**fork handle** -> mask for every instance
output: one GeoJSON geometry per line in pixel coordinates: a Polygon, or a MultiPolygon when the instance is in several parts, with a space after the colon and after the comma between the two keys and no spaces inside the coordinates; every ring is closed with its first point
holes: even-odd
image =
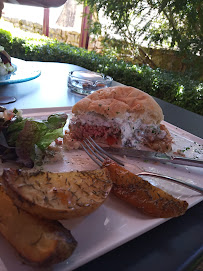
{"type": "Polygon", "coordinates": [[[183,165],[190,166],[198,167],[203,168],[203,160],[198,159],[194,159],[185,157],[172,157],[172,158],[169,162],[171,163],[183,165]]]}
{"type": "Polygon", "coordinates": [[[196,191],[202,194],[203,194],[203,188],[195,185],[193,184],[187,183],[178,179],[168,176],[166,176],[164,175],[151,172],[142,172],[137,175],[141,176],[139,175],[145,175],[152,176],[165,179],[166,180],[171,181],[175,183],[179,184],[196,191]]]}

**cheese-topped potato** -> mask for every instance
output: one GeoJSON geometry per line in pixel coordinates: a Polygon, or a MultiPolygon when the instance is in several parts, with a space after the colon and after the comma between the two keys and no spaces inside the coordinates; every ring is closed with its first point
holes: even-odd
{"type": "Polygon", "coordinates": [[[17,207],[6,193],[1,183],[1,176],[0,179],[0,216],[1,220],[0,227],[0,232],[16,250],[25,263],[35,266],[49,266],[65,260],[71,256],[77,245],[77,242],[74,238],[69,230],[64,227],[60,222],[43,219],[32,215],[17,207]]]}
{"type": "Polygon", "coordinates": [[[77,171],[57,173],[41,171],[32,172],[12,169],[4,169],[2,182],[7,193],[16,205],[21,208],[30,213],[44,218],[56,220],[66,219],[83,216],[87,215],[96,210],[105,200],[108,196],[112,187],[112,183],[107,169],[103,169],[84,171],[77,171]]]}

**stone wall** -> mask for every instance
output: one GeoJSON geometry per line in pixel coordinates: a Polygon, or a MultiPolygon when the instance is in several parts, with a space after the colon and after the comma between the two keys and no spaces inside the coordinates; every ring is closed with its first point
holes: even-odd
{"type": "MultiPolygon", "coordinates": [[[[79,47],[80,33],[73,31],[68,31],[58,28],[49,28],[49,37],[53,39],[57,39],[59,41],[67,43],[77,47],[79,47]]],[[[19,28],[22,30],[31,32],[32,33],[36,33],[42,35],[43,33],[43,27],[41,24],[32,22],[31,21],[23,20],[15,18],[11,18],[5,17],[3,15],[3,19],[13,24],[14,27],[19,28]]],[[[93,49],[98,51],[101,50],[101,45],[99,41],[95,41],[90,38],[89,46],[88,50],[93,50],[93,49]]]]}

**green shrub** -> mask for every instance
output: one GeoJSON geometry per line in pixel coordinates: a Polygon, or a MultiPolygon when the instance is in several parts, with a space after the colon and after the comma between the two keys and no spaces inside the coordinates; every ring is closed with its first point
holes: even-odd
{"type": "Polygon", "coordinates": [[[12,48],[12,37],[11,33],[5,30],[1,29],[0,30],[0,45],[4,47],[7,52],[10,52],[12,48]]]}
{"type": "Polygon", "coordinates": [[[35,39],[24,39],[17,37],[12,37],[9,32],[0,29],[0,43],[11,56],[26,60],[56,62],[74,64],[88,69],[94,71],[103,73],[113,77],[115,81],[141,89],[153,96],[174,104],[201,115],[203,115],[203,82],[192,80],[189,75],[185,76],[179,73],[169,72],[159,69],[153,69],[146,65],[140,66],[127,63],[122,60],[117,60],[115,57],[103,56],[93,51],[89,51],[82,48],[79,48],[47,38],[35,39]]]}

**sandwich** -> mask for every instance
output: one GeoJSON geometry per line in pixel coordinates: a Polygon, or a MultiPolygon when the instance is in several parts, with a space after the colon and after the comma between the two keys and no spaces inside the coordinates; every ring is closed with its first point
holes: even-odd
{"type": "Polygon", "coordinates": [[[162,110],[156,101],[148,94],[136,88],[128,86],[116,86],[114,87],[104,88],[97,91],[84,98],[75,104],[72,109],[72,117],[69,124],[70,135],[74,139],[81,140],[90,136],[97,141],[101,140],[104,141],[109,145],[116,145],[120,146],[140,148],[140,146],[145,146],[153,150],[161,152],[167,152],[171,150],[172,138],[167,128],[161,123],[164,118],[162,110]]]}

